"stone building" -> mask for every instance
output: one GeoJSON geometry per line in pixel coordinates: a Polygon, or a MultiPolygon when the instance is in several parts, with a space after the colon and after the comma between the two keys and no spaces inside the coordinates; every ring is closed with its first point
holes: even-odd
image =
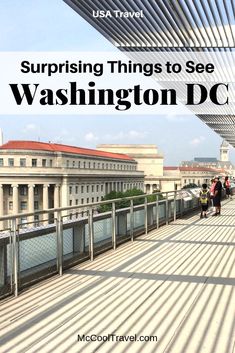
{"type": "Polygon", "coordinates": [[[4,215],[22,213],[21,223],[42,221],[42,217],[36,215],[28,219],[24,217],[24,213],[38,210],[98,202],[108,193],[113,190],[118,191],[123,191],[137,187],[136,188],[143,190],[144,186],[144,175],[142,171],[137,170],[137,162],[128,155],[106,152],[59,144],[30,141],[10,141],[0,146],[0,216],[4,215]]]}

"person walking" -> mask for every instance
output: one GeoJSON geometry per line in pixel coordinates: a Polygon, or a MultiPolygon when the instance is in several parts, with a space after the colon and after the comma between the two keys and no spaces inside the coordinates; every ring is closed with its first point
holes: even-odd
{"type": "Polygon", "coordinates": [[[221,213],[221,204],[222,188],[222,184],[219,179],[219,177],[215,177],[215,182],[216,182],[214,190],[213,204],[215,208],[215,213],[212,215],[215,216],[220,215],[221,213]]]}
{"type": "Polygon", "coordinates": [[[215,211],[214,204],[213,206],[214,191],[216,183],[215,178],[211,179],[210,193],[211,205],[211,210],[214,211],[215,211]]]}
{"type": "Polygon", "coordinates": [[[202,190],[200,192],[200,196],[199,198],[201,206],[201,211],[200,218],[204,218],[203,217],[207,218],[207,211],[209,206],[210,194],[209,190],[208,189],[207,184],[202,184],[202,190]]]}
{"type": "Polygon", "coordinates": [[[231,194],[230,186],[231,188],[231,186],[228,176],[226,176],[224,182],[224,186],[226,193],[226,198],[227,198],[231,197],[232,199],[231,194]]]}

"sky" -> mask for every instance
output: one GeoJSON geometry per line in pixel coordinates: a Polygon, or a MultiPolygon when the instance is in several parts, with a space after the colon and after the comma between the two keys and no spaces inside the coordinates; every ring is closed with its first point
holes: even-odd
{"type": "MultiPolygon", "coordinates": [[[[195,157],[219,157],[219,147],[222,140],[218,135],[193,115],[175,115],[173,107],[172,112],[165,115],[157,115],[95,116],[68,115],[64,116],[41,115],[15,116],[0,116],[0,127],[3,131],[5,142],[13,139],[49,141],[54,142],[75,145],[82,147],[95,148],[97,144],[105,143],[156,144],[159,150],[164,156],[164,165],[178,165],[183,160],[191,160],[195,157]]],[[[61,0],[42,0],[38,1],[26,0],[0,0],[0,51],[105,51],[118,51],[113,45],[66,4],[61,0]]],[[[230,155],[231,162],[235,163],[235,151],[231,148],[230,155]]]]}

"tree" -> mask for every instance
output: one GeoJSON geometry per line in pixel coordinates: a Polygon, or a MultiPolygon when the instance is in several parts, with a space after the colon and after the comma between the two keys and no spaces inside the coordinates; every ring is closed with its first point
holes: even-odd
{"type": "Polygon", "coordinates": [[[186,185],[181,189],[195,188],[199,188],[197,187],[199,186],[193,183],[190,183],[186,185]]]}
{"type": "MultiPolygon", "coordinates": [[[[130,206],[130,200],[125,199],[128,197],[143,195],[145,196],[143,197],[137,198],[133,200],[133,205],[139,205],[144,203],[144,197],[146,196],[143,191],[135,188],[131,189],[124,192],[120,192],[112,191],[108,194],[103,197],[102,200],[103,201],[116,199],[120,199],[120,201],[116,202],[115,203],[116,210],[117,209],[125,208],[130,206]]],[[[109,204],[107,204],[99,206],[98,211],[100,213],[111,211],[112,207],[111,201],[109,204]]],[[[147,202],[152,202],[156,201],[156,195],[152,194],[153,195],[147,195],[147,202]]],[[[159,200],[163,199],[163,197],[161,193],[159,196],[159,200]]]]}

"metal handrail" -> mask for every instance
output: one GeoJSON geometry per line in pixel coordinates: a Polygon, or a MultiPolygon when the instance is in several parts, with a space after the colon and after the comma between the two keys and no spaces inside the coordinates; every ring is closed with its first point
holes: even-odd
{"type": "MultiPolygon", "coordinates": [[[[162,195],[166,194],[167,195],[171,193],[179,193],[183,190],[173,190],[175,191],[160,192],[149,194],[145,194],[134,196],[125,197],[116,199],[112,199],[98,202],[83,204],[70,206],[55,208],[53,208],[42,210],[31,212],[14,214],[12,215],[5,215],[0,217],[0,221],[9,220],[11,220],[17,218],[21,218],[22,216],[26,217],[34,215],[41,215],[39,214],[58,212],[62,211],[80,209],[87,207],[87,208],[97,206],[108,204],[110,204],[113,202],[118,202],[125,199],[126,200],[133,200],[141,198],[143,198],[155,195],[162,195]]],[[[185,192],[188,189],[184,189],[185,192]]]]}

